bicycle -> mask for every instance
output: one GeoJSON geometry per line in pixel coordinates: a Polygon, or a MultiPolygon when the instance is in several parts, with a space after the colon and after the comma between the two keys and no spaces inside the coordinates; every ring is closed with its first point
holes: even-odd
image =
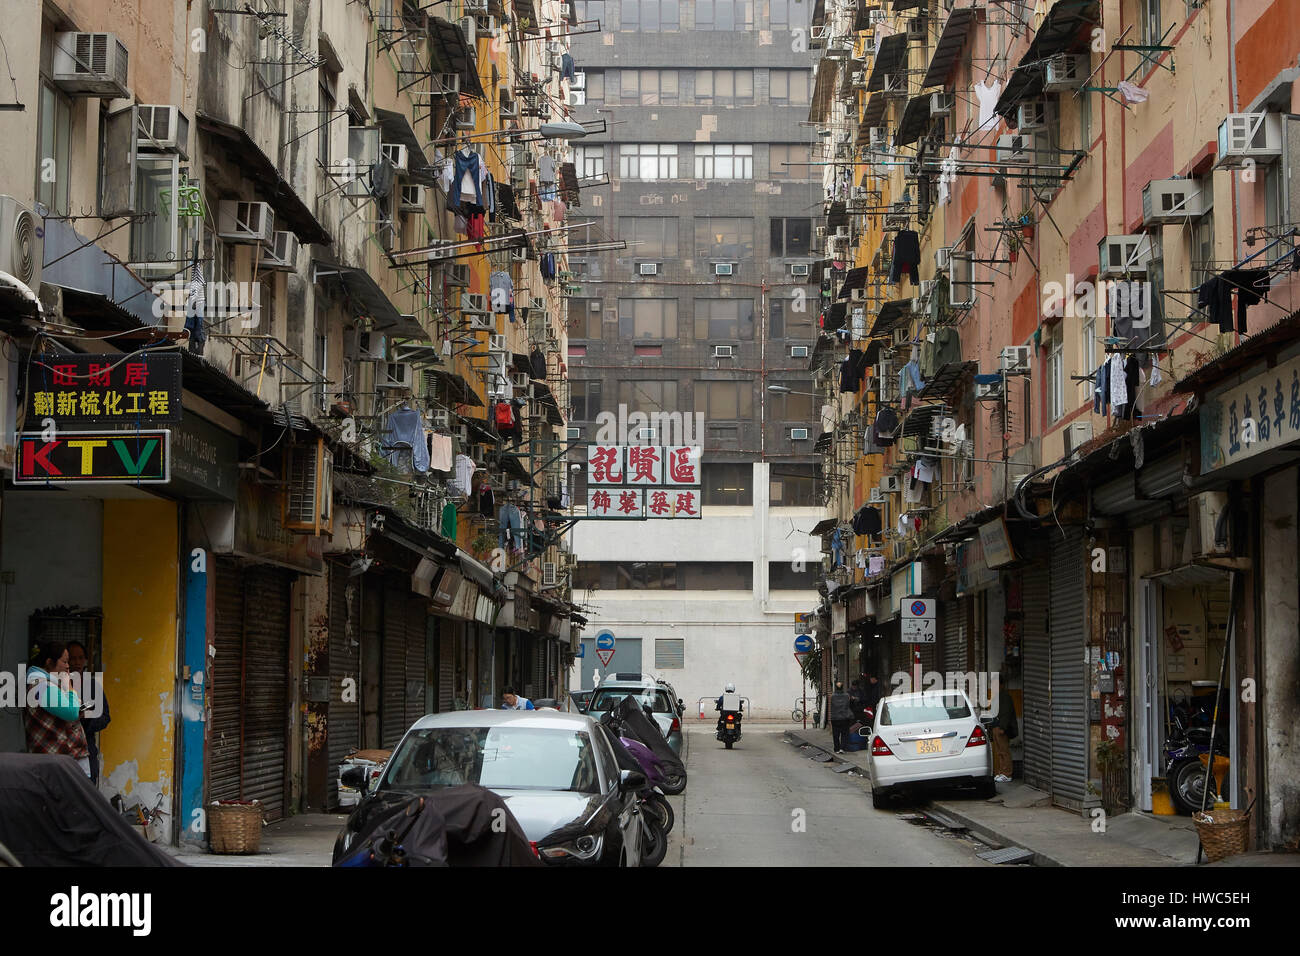
{"type": "Polygon", "coordinates": [[[815,713],[815,706],[809,709],[808,702],[812,701],[815,702],[816,697],[801,697],[796,699],[795,708],[792,712],[792,719],[796,722],[802,722],[808,716],[813,716],[815,713]]]}

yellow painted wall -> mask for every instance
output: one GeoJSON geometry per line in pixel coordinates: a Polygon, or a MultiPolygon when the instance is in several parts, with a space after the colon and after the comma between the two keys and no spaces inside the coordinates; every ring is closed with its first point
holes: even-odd
{"type": "Polygon", "coordinates": [[[101,735],[103,788],[110,794],[121,793],[128,805],[136,800],[152,807],[161,793],[165,795],[162,808],[170,812],[173,787],[175,706],[174,693],[177,650],[178,560],[177,505],[165,500],[105,500],[103,511],[103,659],[106,692],[112,723],[101,735]]]}

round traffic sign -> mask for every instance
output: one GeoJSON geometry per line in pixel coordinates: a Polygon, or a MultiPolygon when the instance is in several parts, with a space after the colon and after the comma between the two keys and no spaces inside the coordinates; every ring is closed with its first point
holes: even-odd
{"type": "Polygon", "coordinates": [[[911,603],[912,614],[918,617],[923,616],[927,610],[927,603],[921,600],[917,600],[911,603]]]}
{"type": "Polygon", "coordinates": [[[596,648],[603,650],[612,650],[615,646],[615,638],[613,633],[609,631],[601,631],[596,638],[596,648]]]}
{"type": "Polygon", "coordinates": [[[794,649],[796,653],[809,653],[813,648],[814,642],[812,636],[805,634],[801,634],[796,637],[794,643],[794,649]]]}

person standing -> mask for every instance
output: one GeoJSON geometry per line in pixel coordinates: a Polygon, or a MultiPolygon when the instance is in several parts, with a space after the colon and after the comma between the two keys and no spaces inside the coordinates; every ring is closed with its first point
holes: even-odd
{"type": "Polygon", "coordinates": [[[874,713],[884,695],[884,690],[877,677],[874,673],[865,674],[864,693],[864,709],[874,713]]]}
{"type": "Polygon", "coordinates": [[[1006,674],[1001,672],[998,676],[999,697],[996,724],[991,731],[992,750],[995,780],[999,782],[1008,782],[1013,778],[1014,768],[1010,747],[1010,740],[1018,735],[1018,725],[1013,697],[1006,686],[1006,674]]]}
{"type": "Polygon", "coordinates": [[[524,697],[518,695],[513,688],[507,688],[503,694],[503,698],[504,702],[501,709],[514,710],[534,710],[536,709],[532,701],[524,697]]]}
{"type": "Polygon", "coordinates": [[[844,691],[843,681],[836,681],[835,690],[829,699],[829,718],[832,726],[833,748],[835,753],[843,753],[849,727],[853,719],[853,714],[850,695],[844,691]]]}
{"type": "Polygon", "coordinates": [[[71,688],[68,649],[62,642],[42,640],[34,647],[27,673],[27,706],[24,713],[27,750],[35,754],[61,754],[73,757],[89,778],[91,772],[86,735],[81,723],[81,700],[71,688]]]}
{"type": "Polygon", "coordinates": [[[89,754],[90,776],[92,783],[98,786],[100,774],[100,753],[97,734],[107,727],[111,720],[107,701],[102,684],[96,675],[90,672],[87,651],[83,643],[73,640],[67,644],[70,672],[81,675],[83,697],[93,706],[84,708],[81,723],[86,739],[89,754]],[[93,693],[89,692],[92,687],[93,682],[93,693]]]}

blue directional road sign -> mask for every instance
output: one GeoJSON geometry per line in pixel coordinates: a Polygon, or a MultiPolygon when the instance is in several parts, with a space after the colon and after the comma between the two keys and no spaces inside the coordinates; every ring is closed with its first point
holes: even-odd
{"type": "Polygon", "coordinates": [[[796,653],[808,653],[813,649],[814,643],[813,638],[809,635],[803,634],[796,637],[794,643],[794,649],[796,653]]]}
{"type": "Polygon", "coordinates": [[[615,646],[615,638],[612,632],[607,631],[603,631],[596,636],[596,648],[604,650],[612,650],[615,646]]]}

